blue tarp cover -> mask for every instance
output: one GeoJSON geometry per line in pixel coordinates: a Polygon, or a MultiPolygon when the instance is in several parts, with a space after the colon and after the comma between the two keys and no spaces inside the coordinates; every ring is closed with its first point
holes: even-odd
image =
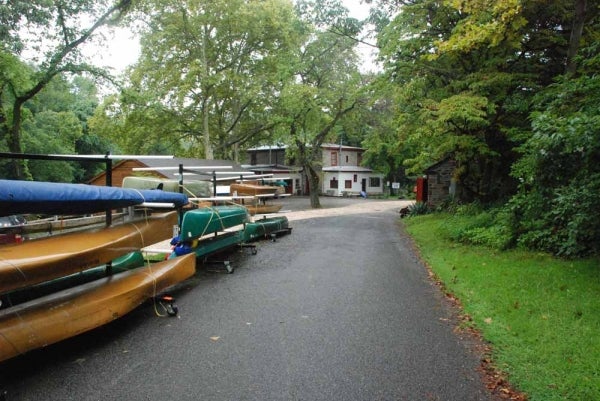
{"type": "Polygon", "coordinates": [[[186,195],[158,190],[140,190],[112,187],[105,187],[89,185],[10,180],[0,180],[0,216],[4,216],[16,214],[47,214],[54,215],[77,214],[85,214],[137,205],[145,202],[160,203],[173,203],[177,208],[189,203],[186,195]]]}

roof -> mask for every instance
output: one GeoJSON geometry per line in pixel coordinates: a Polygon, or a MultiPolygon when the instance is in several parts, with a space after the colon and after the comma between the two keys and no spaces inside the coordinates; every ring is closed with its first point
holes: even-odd
{"type": "Polygon", "coordinates": [[[365,167],[357,166],[332,166],[330,167],[326,167],[322,168],[323,173],[324,172],[360,172],[369,173],[373,172],[373,170],[365,167]]]}
{"type": "Polygon", "coordinates": [[[300,172],[302,169],[298,167],[290,166],[279,164],[264,164],[250,165],[246,164],[241,167],[252,171],[266,172],[273,173],[281,173],[300,172]]]}
{"type": "Polygon", "coordinates": [[[442,165],[448,162],[454,162],[454,161],[450,156],[446,157],[440,161],[432,165],[425,169],[425,173],[427,174],[432,173],[436,173],[436,169],[442,165]]]}
{"type": "Polygon", "coordinates": [[[207,175],[211,175],[213,171],[220,172],[232,172],[249,171],[241,166],[241,165],[229,160],[212,160],[204,159],[186,158],[160,159],[154,159],[140,157],[136,159],[146,165],[147,167],[154,168],[156,172],[166,177],[172,178],[179,175],[178,171],[174,171],[171,169],[161,169],[161,167],[177,167],[181,164],[185,170],[185,168],[203,167],[214,167],[214,169],[206,169],[207,175]]]}
{"type": "Polygon", "coordinates": [[[321,145],[322,148],[329,149],[338,149],[350,151],[360,151],[364,150],[363,148],[359,147],[348,146],[339,144],[331,143],[325,143],[321,145]]]}
{"type": "Polygon", "coordinates": [[[259,151],[278,150],[284,150],[288,148],[288,146],[286,145],[262,145],[264,146],[259,146],[247,149],[247,151],[259,151]]]}
{"type": "MultiPolygon", "coordinates": [[[[133,160],[138,167],[152,168],[154,175],[159,175],[166,178],[176,178],[179,174],[178,170],[173,170],[173,168],[183,164],[183,168],[204,167],[214,167],[214,169],[205,169],[207,175],[203,178],[207,178],[214,172],[232,172],[232,177],[234,172],[246,172],[251,173],[253,172],[232,161],[226,160],[213,160],[189,158],[145,158],[140,156],[134,159],[126,159],[120,160],[113,164],[112,169],[116,170],[129,160],[133,160]]],[[[106,172],[102,172],[88,181],[92,182],[104,176],[106,172]]],[[[202,179],[203,176],[199,176],[198,179],[202,179]]]]}
{"type": "MultiPolygon", "coordinates": [[[[353,151],[360,151],[364,150],[363,148],[343,145],[332,143],[325,143],[321,145],[321,148],[330,149],[339,149],[353,151]]],[[[265,151],[286,150],[288,147],[288,145],[266,145],[264,146],[259,146],[247,149],[248,152],[253,151],[265,151]]]]}

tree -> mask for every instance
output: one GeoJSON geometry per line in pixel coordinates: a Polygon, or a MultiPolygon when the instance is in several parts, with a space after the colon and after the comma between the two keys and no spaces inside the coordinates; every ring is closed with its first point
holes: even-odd
{"type": "MultiPolygon", "coordinates": [[[[356,42],[350,37],[325,30],[314,30],[299,55],[294,70],[294,79],[289,81],[282,94],[282,111],[287,122],[286,134],[291,145],[290,154],[298,165],[302,167],[308,179],[311,207],[319,208],[320,177],[318,170],[321,159],[321,145],[328,139],[333,139],[337,134],[336,129],[340,127],[343,119],[361,103],[361,89],[363,85],[357,65],[357,57],[354,49],[356,42]]],[[[310,16],[303,14],[308,27],[322,25],[327,26],[347,15],[347,10],[337,1],[324,3],[308,1],[298,2],[298,10],[311,10],[310,16]],[[323,8],[326,5],[334,8],[323,8]]]]}
{"type": "MultiPolygon", "coordinates": [[[[129,10],[132,0],[101,1],[83,0],[73,0],[50,4],[42,1],[24,2],[17,0],[2,8],[0,19],[7,23],[0,32],[2,43],[0,51],[3,61],[2,66],[7,68],[0,78],[0,97],[2,101],[2,108],[0,112],[0,140],[4,142],[10,152],[21,153],[23,148],[21,133],[24,105],[33,98],[57,76],[66,73],[79,73],[88,72],[99,75],[107,75],[103,72],[83,62],[79,50],[80,46],[91,38],[100,27],[114,23],[129,10]],[[33,58],[35,67],[22,72],[17,71],[18,58],[24,48],[36,52],[37,56],[33,58]],[[28,30],[45,33],[34,37],[21,37],[20,33],[28,30]],[[85,28],[81,28],[84,16],[95,22],[85,28]],[[27,3],[31,8],[26,8],[27,3]]],[[[13,165],[13,177],[24,178],[25,172],[21,163],[16,161],[13,165]]]]}
{"type": "Polygon", "coordinates": [[[202,154],[208,160],[215,156],[236,158],[234,149],[260,135],[265,135],[276,126],[271,112],[282,89],[282,77],[286,76],[291,52],[299,46],[298,23],[290,3],[284,0],[252,1],[181,1],[157,0],[149,4],[147,27],[142,33],[142,52],[140,60],[131,72],[131,85],[122,95],[116,108],[125,120],[137,121],[140,140],[167,141],[187,150],[190,155],[202,154]]]}
{"type": "Polygon", "coordinates": [[[506,199],[516,191],[516,182],[510,175],[511,167],[518,157],[516,149],[530,134],[529,116],[534,95],[565,70],[566,49],[562,27],[569,25],[569,14],[562,18],[557,18],[565,4],[558,1],[548,4],[509,2],[445,2],[433,0],[419,0],[402,6],[398,15],[378,36],[389,82],[399,87],[397,91],[403,99],[398,117],[400,142],[416,147],[418,153],[406,162],[410,171],[421,172],[430,164],[450,155],[458,161],[460,167],[456,174],[463,190],[459,197],[466,201],[477,200],[488,202],[506,199]]]}

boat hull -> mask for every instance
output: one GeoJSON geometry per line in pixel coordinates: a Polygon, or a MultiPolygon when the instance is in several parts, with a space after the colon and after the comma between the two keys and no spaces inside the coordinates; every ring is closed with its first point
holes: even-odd
{"type": "Polygon", "coordinates": [[[4,308],[19,304],[69,288],[109,276],[111,274],[115,274],[143,266],[145,262],[144,256],[141,251],[135,251],[122,256],[110,262],[110,267],[104,265],[93,268],[77,273],[62,277],[25,288],[16,290],[5,294],[0,294],[0,308],[4,308]]]}
{"type": "Polygon", "coordinates": [[[73,233],[29,241],[16,245],[0,246],[0,293],[6,292],[79,272],[108,262],[120,256],[172,237],[173,226],[177,224],[178,216],[176,211],[155,215],[143,220],[97,230],[73,233]]]}
{"type": "Polygon", "coordinates": [[[17,214],[39,214],[62,215],[87,214],[137,205],[144,203],[171,203],[175,207],[180,207],[188,203],[187,197],[183,194],[160,191],[127,189],[114,187],[105,187],[81,184],[73,184],[9,180],[0,180],[0,216],[5,216],[17,214]]]}
{"type": "Polygon", "coordinates": [[[245,205],[245,206],[248,210],[250,214],[250,215],[265,214],[276,213],[280,211],[282,207],[282,205],[270,204],[264,204],[260,205],[245,205]]]}
{"type": "Polygon", "coordinates": [[[88,283],[0,311],[0,361],[6,360],[34,349],[41,348],[106,324],[128,313],[150,298],[169,287],[190,277],[195,273],[196,259],[193,254],[179,257],[88,283]]]}
{"type": "Polygon", "coordinates": [[[264,185],[248,183],[231,183],[230,186],[230,195],[271,195],[275,196],[279,189],[279,187],[273,186],[264,185]]]}
{"type": "Polygon", "coordinates": [[[190,210],[184,214],[181,225],[180,236],[180,241],[190,241],[201,237],[207,234],[223,231],[228,228],[247,223],[250,219],[246,207],[230,205],[232,206],[218,206],[207,208],[202,208],[190,210]]]}
{"type": "MultiPolygon", "coordinates": [[[[143,190],[155,189],[162,185],[162,191],[173,192],[179,192],[179,180],[174,180],[164,179],[156,177],[143,177],[129,176],[123,178],[123,188],[129,188],[143,190]]],[[[212,185],[209,181],[187,180],[183,182],[182,193],[190,197],[208,197],[213,195],[213,190],[212,185]]]]}
{"type": "Polygon", "coordinates": [[[246,224],[243,234],[244,238],[244,242],[249,242],[261,238],[267,237],[274,233],[281,232],[289,229],[289,223],[287,217],[282,216],[260,219],[250,223],[246,224]]]}

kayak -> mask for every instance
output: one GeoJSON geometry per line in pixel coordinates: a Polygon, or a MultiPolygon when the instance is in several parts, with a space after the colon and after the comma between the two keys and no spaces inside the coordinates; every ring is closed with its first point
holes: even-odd
{"type": "Polygon", "coordinates": [[[195,272],[196,258],[192,254],[131,270],[71,288],[12,307],[0,311],[0,362],[35,349],[47,346],[106,324],[128,313],[150,298],[154,297],[166,289],[192,276],[195,272]]]}
{"type": "Polygon", "coordinates": [[[201,237],[207,234],[223,231],[228,228],[247,223],[249,220],[249,215],[247,210],[244,206],[230,205],[222,206],[207,207],[186,211],[181,222],[180,241],[190,241],[201,237]]]}
{"type": "Polygon", "coordinates": [[[70,233],[28,241],[15,245],[8,245],[0,246],[0,293],[6,292],[36,284],[78,272],[107,263],[120,256],[172,237],[173,233],[173,226],[177,225],[178,217],[176,210],[165,213],[153,215],[147,218],[106,228],[70,233]]]}
{"type": "Polygon", "coordinates": [[[147,203],[154,203],[171,204],[176,208],[188,204],[187,196],[182,194],[157,190],[141,190],[113,187],[106,187],[89,185],[11,180],[0,180],[0,216],[5,216],[19,214],[41,214],[60,215],[89,214],[113,209],[117,209],[147,203]]]}

